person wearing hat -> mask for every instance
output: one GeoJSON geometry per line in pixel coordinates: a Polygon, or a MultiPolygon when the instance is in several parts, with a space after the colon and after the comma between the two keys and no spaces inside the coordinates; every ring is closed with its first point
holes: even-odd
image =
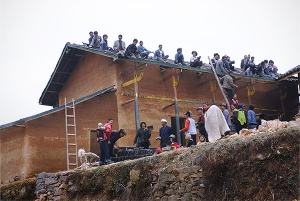
{"type": "Polygon", "coordinates": [[[225,76],[220,79],[221,82],[223,82],[222,88],[223,88],[227,91],[228,95],[228,100],[230,101],[233,97],[234,95],[233,90],[238,87],[238,86],[233,83],[233,76],[234,76],[232,71],[229,71],[225,76]]]}
{"type": "Polygon", "coordinates": [[[197,127],[195,128],[198,128],[201,135],[201,136],[199,136],[199,138],[203,139],[200,137],[202,136],[204,137],[206,142],[208,142],[208,138],[207,133],[205,129],[205,124],[204,113],[204,109],[201,107],[199,107],[195,110],[198,112],[199,116],[197,124],[197,127]]]}
{"type": "Polygon", "coordinates": [[[193,140],[194,145],[196,145],[196,134],[197,134],[195,122],[191,117],[192,116],[192,112],[190,111],[188,111],[184,113],[185,117],[186,117],[185,126],[185,127],[180,130],[179,129],[179,133],[185,132],[185,136],[186,135],[190,134],[193,140]]]}
{"type": "Polygon", "coordinates": [[[200,61],[201,56],[197,57],[197,53],[196,51],[192,51],[192,57],[190,59],[190,66],[193,67],[201,67],[203,63],[201,62],[203,61],[200,61]]]}
{"type": "Polygon", "coordinates": [[[159,130],[160,142],[160,146],[167,144],[168,140],[169,142],[170,135],[172,135],[172,129],[171,127],[167,125],[167,120],[165,119],[161,119],[161,123],[162,127],[159,130]]]}
{"type": "Polygon", "coordinates": [[[137,131],[136,136],[134,140],[133,145],[137,144],[137,147],[141,147],[145,149],[148,149],[150,144],[149,138],[151,137],[151,134],[147,128],[146,123],[147,122],[142,122],[140,123],[140,127],[137,131]]]}
{"type": "Polygon", "coordinates": [[[110,138],[110,142],[109,146],[110,156],[115,157],[115,155],[113,153],[113,149],[116,148],[117,150],[118,146],[117,148],[115,144],[116,142],[116,141],[125,136],[127,136],[127,133],[126,133],[124,128],[122,128],[118,131],[112,131],[110,138]]]}
{"type": "MultiPolygon", "coordinates": [[[[224,103],[220,104],[219,106],[223,114],[229,128],[231,128],[231,124],[232,126],[230,115],[228,110],[227,109],[227,105],[224,103]]],[[[229,135],[229,132],[226,132],[225,135],[229,135]]]]}
{"type": "Polygon", "coordinates": [[[214,68],[216,68],[216,65],[220,58],[220,55],[218,53],[214,53],[214,57],[211,59],[212,65],[213,63],[214,68]]]}
{"type": "Polygon", "coordinates": [[[175,55],[175,59],[174,63],[177,64],[185,65],[184,64],[184,57],[182,53],[182,48],[178,48],[177,51],[177,53],[175,55]]]}

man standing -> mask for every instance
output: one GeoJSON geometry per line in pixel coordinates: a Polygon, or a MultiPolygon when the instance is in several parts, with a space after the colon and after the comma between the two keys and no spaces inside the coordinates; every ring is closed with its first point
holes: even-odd
{"type": "Polygon", "coordinates": [[[124,41],[122,41],[122,37],[121,33],[118,37],[118,40],[114,41],[113,49],[117,51],[123,55],[126,49],[126,46],[124,41]]]}
{"type": "Polygon", "coordinates": [[[225,75],[225,76],[221,78],[221,82],[223,82],[222,88],[224,88],[228,93],[228,100],[230,101],[233,97],[234,95],[233,90],[238,87],[238,86],[233,83],[233,72],[231,71],[228,72],[230,73],[225,75]]]}
{"type": "Polygon", "coordinates": [[[105,125],[104,123],[103,130],[103,137],[104,138],[100,139],[100,158],[99,165],[102,165],[112,163],[111,159],[110,158],[109,146],[108,146],[110,143],[110,138],[112,130],[113,119],[111,118],[110,117],[105,125]]]}
{"type": "Polygon", "coordinates": [[[138,53],[139,51],[140,57],[144,58],[142,59],[147,58],[148,58],[148,56],[151,52],[152,54],[152,52],[146,49],[143,45],[143,41],[140,41],[139,44],[140,44],[137,48],[138,53]]]}
{"type": "Polygon", "coordinates": [[[256,116],[253,110],[254,110],[254,106],[253,105],[249,105],[249,110],[247,114],[248,128],[248,129],[252,129],[256,128],[257,124],[256,120],[256,116]]]}
{"type": "MultiPolygon", "coordinates": [[[[226,104],[225,103],[221,103],[223,104],[220,104],[220,108],[223,114],[229,128],[231,128],[231,120],[229,112],[226,108],[226,104]]],[[[228,131],[224,133],[226,134],[224,135],[229,135],[230,133],[230,131],[228,131]]]]}
{"type": "Polygon", "coordinates": [[[195,110],[198,112],[199,116],[197,124],[198,125],[197,128],[198,128],[201,135],[207,140],[204,141],[208,142],[208,138],[207,133],[205,129],[205,122],[203,108],[201,107],[199,107],[195,110]]]}
{"type": "Polygon", "coordinates": [[[94,36],[89,46],[90,47],[97,49],[99,49],[100,45],[101,40],[102,42],[101,36],[98,36],[98,32],[96,31],[94,31],[94,36]]]}
{"type": "Polygon", "coordinates": [[[217,77],[222,77],[228,72],[225,68],[225,63],[227,60],[227,56],[223,56],[222,59],[223,60],[218,61],[216,65],[216,74],[219,76],[217,77]]]}
{"type": "Polygon", "coordinates": [[[175,54],[175,59],[174,63],[177,64],[185,65],[184,64],[184,57],[182,53],[182,48],[178,48],[177,50],[177,54],[175,54]]]}
{"type": "Polygon", "coordinates": [[[165,119],[161,119],[161,122],[162,126],[159,131],[159,135],[161,138],[160,146],[166,146],[169,140],[170,136],[171,134],[172,136],[172,129],[171,127],[167,125],[167,120],[165,119]]]}
{"type": "Polygon", "coordinates": [[[126,57],[139,58],[140,58],[139,54],[138,54],[136,45],[138,42],[138,40],[136,39],[134,39],[132,44],[131,44],[126,48],[125,55],[126,57]]]}
{"type": "Polygon", "coordinates": [[[116,141],[121,138],[128,135],[126,134],[128,133],[126,133],[124,128],[121,128],[118,132],[116,131],[112,131],[110,138],[110,142],[109,147],[110,156],[115,157],[115,155],[113,153],[113,149],[116,148],[117,150],[117,147],[115,145],[116,141]]]}
{"type": "Polygon", "coordinates": [[[214,58],[211,59],[211,61],[214,67],[216,68],[216,65],[219,60],[220,57],[218,53],[214,53],[214,58]]]}
{"type": "Polygon", "coordinates": [[[190,111],[188,111],[184,113],[185,117],[186,117],[185,126],[185,127],[180,130],[179,133],[184,132],[185,132],[185,136],[186,135],[190,134],[193,140],[194,145],[196,145],[196,134],[197,134],[195,122],[191,117],[192,116],[192,112],[190,111]]]}
{"type": "Polygon", "coordinates": [[[91,31],[89,32],[90,38],[87,40],[89,41],[88,46],[90,45],[94,36],[93,32],[91,31]]]}

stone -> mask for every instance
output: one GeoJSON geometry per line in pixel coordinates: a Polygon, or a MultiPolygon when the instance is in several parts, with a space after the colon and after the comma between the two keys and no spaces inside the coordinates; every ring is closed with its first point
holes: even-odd
{"type": "Polygon", "coordinates": [[[45,188],[45,185],[38,185],[36,189],[38,191],[45,188]]]}
{"type": "Polygon", "coordinates": [[[166,186],[168,184],[174,183],[174,182],[178,180],[179,179],[172,174],[163,172],[163,174],[162,172],[159,178],[159,184],[162,186],[166,186]]]}
{"type": "Polygon", "coordinates": [[[239,134],[242,135],[247,135],[251,134],[251,131],[247,129],[244,129],[240,130],[239,134]]]}
{"type": "Polygon", "coordinates": [[[58,182],[58,181],[52,178],[46,178],[45,180],[45,184],[48,185],[54,184],[58,182]]]}
{"type": "Polygon", "coordinates": [[[41,173],[37,175],[37,179],[43,179],[45,177],[46,173],[44,172],[42,173],[41,173]]]}
{"type": "Polygon", "coordinates": [[[130,179],[133,183],[139,180],[140,170],[131,170],[130,173],[130,179]]]}
{"type": "Polygon", "coordinates": [[[198,173],[190,175],[190,177],[196,178],[197,177],[202,177],[203,176],[202,172],[198,172],[198,173]]]}
{"type": "Polygon", "coordinates": [[[200,188],[198,191],[198,196],[203,197],[204,197],[205,188],[204,190],[204,188],[200,188]]]}
{"type": "Polygon", "coordinates": [[[163,197],[164,195],[162,191],[155,191],[154,194],[155,197],[163,197]]]}
{"type": "Polygon", "coordinates": [[[53,201],[57,201],[61,200],[61,197],[59,196],[55,196],[54,198],[53,196],[53,201]]]}
{"type": "Polygon", "coordinates": [[[168,196],[164,196],[159,200],[164,201],[168,201],[168,196]]]}
{"type": "Polygon", "coordinates": [[[197,195],[198,193],[198,191],[196,190],[192,191],[191,190],[191,194],[197,195]]]}
{"type": "Polygon", "coordinates": [[[66,182],[67,178],[67,176],[60,176],[59,181],[62,182],[66,182]]]}
{"type": "Polygon", "coordinates": [[[184,181],[189,175],[189,173],[184,173],[182,174],[183,173],[179,174],[178,178],[180,181],[184,181]]]}
{"type": "Polygon", "coordinates": [[[190,193],[185,193],[181,199],[181,201],[190,201],[192,198],[192,194],[190,193]]]}
{"type": "Polygon", "coordinates": [[[62,184],[58,187],[61,189],[65,189],[69,186],[66,184],[62,184]]]}
{"type": "Polygon", "coordinates": [[[192,191],[196,190],[196,191],[200,189],[200,186],[193,186],[192,189],[192,191]]]}
{"type": "Polygon", "coordinates": [[[37,185],[43,182],[45,180],[42,178],[36,180],[36,185],[37,185]]]}
{"type": "Polygon", "coordinates": [[[55,187],[51,185],[48,185],[46,188],[47,191],[50,192],[54,192],[55,187]]]}
{"type": "Polygon", "coordinates": [[[173,195],[174,194],[174,190],[173,189],[169,189],[165,191],[165,194],[168,195],[173,195]]]}
{"type": "Polygon", "coordinates": [[[289,123],[288,121],[287,128],[294,127],[300,127],[300,121],[290,121],[289,123]]]}
{"type": "Polygon", "coordinates": [[[48,178],[52,178],[52,173],[46,173],[46,177],[48,178]]]}
{"type": "Polygon", "coordinates": [[[54,195],[54,196],[58,196],[62,194],[62,190],[58,188],[56,190],[55,188],[54,195]]]}
{"type": "Polygon", "coordinates": [[[67,191],[77,191],[76,186],[70,186],[67,191]]]}
{"type": "Polygon", "coordinates": [[[187,184],[186,187],[186,191],[187,193],[191,192],[192,188],[192,185],[191,184],[187,184]]]}
{"type": "Polygon", "coordinates": [[[179,197],[176,195],[172,195],[168,197],[168,201],[177,201],[179,197]]]}

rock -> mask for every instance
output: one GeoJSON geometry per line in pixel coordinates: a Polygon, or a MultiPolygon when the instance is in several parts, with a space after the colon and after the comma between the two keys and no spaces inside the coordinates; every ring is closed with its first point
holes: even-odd
{"type": "Polygon", "coordinates": [[[66,184],[62,184],[58,187],[61,189],[65,189],[69,186],[66,184]]]}
{"type": "Polygon", "coordinates": [[[53,196],[53,201],[57,201],[61,200],[61,197],[59,196],[55,196],[54,198],[53,196]]]}
{"type": "Polygon", "coordinates": [[[155,191],[154,194],[155,197],[163,197],[164,195],[162,191],[155,191]]]}
{"type": "Polygon", "coordinates": [[[130,179],[133,183],[139,180],[140,170],[131,170],[130,173],[130,179]]]}
{"type": "Polygon", "coordinates": [[[251,131],[247,129],[244,129],[240,130],[239,134],[242,135],[247,135],[251,134],[251,131]]]}
{"type": "Polygon", "coordinates": [[[178,178],[180,181],[184,181],[189,175],[189,173],[182,173],[184,174],[179,174],[178,178]]]}
{"type": "Polygon", "coordinates": [[[42,173],[41,173],[37,175],[37,179],[43,179],[45,177],[46,173],[44,172],[42,173]]]}
{"type": "Polygon", "coordinates": [[[66,182],[67,178],[67,176],[60,176],[59,181],[62,182],[66,182]]]}
{"type": "Polygon", "coordinates": [[[188,201],[192,200],[192,194],[190,193],[185,193],[183,197],[182,196],[181,201],[188,201]]]}
{"type": "Polygon", "coordinates": [[[294,127],[300,127],[300,121],[290,121],[289,123],[288,121],[287,128],[294,127]]]}
{"type": "Polygon", "coordinates": [[[168,201],[168,196],[164,196],[159,200],[164,201],[168,201]]]}
{"type": "Polygon", "coordinates": [[[200,172],[196,174],[192,174],[190,177],[196,178],[197,177],[202,177],[203,176],[202,172],[200,172]]]}
{"type": "Polygon", "coordinates": [[[187,184],[186,187],[186,192],[189,193],[192,191],[192,185],[191,184],[187,184]]]}
{"type": "Polygon", "coordinates": [[[46,190],[49,192],[54,192],[55,187],[51,185],[50,185],[46,187],[46,190]]]}
{"type": "Polygon", "coordinates": [[[55,188],[54,195],[54,196],[58,196],[62,194],[62,190],[58,188],[56,190],[55,188]]]}
{"type": "Polygon", "coordinates": [[[202,188],[198,190],[198,196],[203,197],[204,197],[204,194],[205,190],[206,189],[202,188]]]}
{"type": "Polygon", "coordinates": [[[38,185],[36,189],[38,191],[45,188],[45,185],[38,185]]]}
{"type": "Polygon", "coordinates": [[[54,184],[58,182],[58,181],[52,178],[46,178],[45,180],[45,184],[48,185],[54,184]]]}
{"type": "Polygon", "coordinates": [[[166,186],[164,185],[170,184],[178,180],[179,179],[172,174],[163,172],[162,172],[159,178],[159,184],[162,186],[166,186]]]}
{"type": "Polygon", "coordinates": [[[165,194],[168,195],[173,195],[174,193],[173,189],[169,189],[165,191],[165,194]]]}
{"type": "Polygon", "coordinates": [[[168,201],[177,201],[178,198],[180,198],[176,195],[172,195],[168,197],[168,201]]]}

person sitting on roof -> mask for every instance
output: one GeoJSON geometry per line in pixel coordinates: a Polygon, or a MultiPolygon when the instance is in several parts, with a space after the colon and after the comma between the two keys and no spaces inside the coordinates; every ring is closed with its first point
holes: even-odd
{"type": "Polygon", "coordinates": [[[185,65],[184,61],[184,57],[182,53],[182,48],[177,48],[177,53],[175,55],[175,59],[174,63],[177,64],[185,65]]]}
{"type": "Polygon", "coordinates": [[[190,66],[193,67],[201,67],[203,64],[201,60],[200,62],[201,56],[197,57],[197,53],[196,51],[192,51],[192,57],[190,59],[190,66]]]}
{"type": "Polygon", "coordinates": [[[244,55],[244,59],[241,60],[240,68],[243,70],[244,68],[244,63],[247,58],[247,55],[244,55]]]}
{"type": "Polygon", "coordinates": [[[98,36],[98,32],[96,31],[94,31],[94,36],[89,46],[89,47],[96,48],[98,49],[100,46],[100,42],[102,41],[101,36],[98,36]]]}
{"type": "Polygon", "coordinates": [[[164,51],[162,50],[162,46],[160,43],[159,48],[159,49],[155,51],[154,55],[154,59],[160,61],[166,61],[166,60],[169,56],[168,55],[164,55],[164,51]]]}
{"type": "Polygon", "coordinates": [[[218,53],[214,53],[214,57],[211,59],[212,65],[213,63],[214,68],[216,68],[216,65],[219,60],[220,57],[218,53]]]}
{"type": "Polygon", "coordinates": [[[100,49],[99,47],[100,51],[108,50],[111,48],[109,47],[108,46],[108,41],[107,40],[108,36],[109,35],[105,34],[103,36],[103,41],[101,41],[100,45],[100,49]]]}
{"type": "Polygon", "coordinates": [[[125,53],[125,57],[140,58],[140,56],[137,50],[136,43],[137,45],[138,41],[137,39],[134,39],[132,44],[129,45],[126,49],[125,53]]]}
{"type": "Polygon", "coordinates": [[[265,66],[264,70],[264,74],[269,76],[270,75],[269,68],[268,60],[264,60],[265,66]]]}
{"type": "Polygon", "coordinates": [[[126,46],[124,41],[122,41],[122,37],[121,33],[118,37],[118,40],[114,41],[113,49],[118,52],[122,55],[124,55],[125,49],[126,51],[126,46]]]}
{"type": "Polygon", "coordinates": [[[234,66],[232,64],[236,63],[234,62],[236,61],[231,61],[230,58],[230,56],[227,56],[227,59],[225,63],[225,68],[229,71],[230,70],[234,70],[234,66]]]}
{"type": "Polygon", "coordinates": [[[150,51],[143,46],[143,41],[140,41],[139,44],[140,44],[137,48],[137,50],[140,55],[140,57],[144,58],[148,58],[149,54],[154,52],[150,51]]]}
{"type": "Polygon", "coordinates": [[[217,63],[216,68],[216,73],[218,76],[219,77],[224,77],[227,72],[228,74],[228,70],[225,69],[225,63],[227,60],[227,56],[223,56],[221,61],[220,59],[217,63]]]}
{"type": "Polygon", "coordinates": [[[277,66],[274,65],[274,61],[272,60],[270,60],[269,62],[268,71],[269,69],[269,73],[272,77],[273,76],[276,74],[277,74],[278,69],[277,66]]]}
{"type": "Polygon", "coordinates": [[[255,73],[255,66],[251,66],[248,68],[247,69],[245,72],[245,75],[249,76],[253,76],[255,73]]]}
{"type": "Polygon", "coordinates": [[[238,86],[233,83],[233,76],[234,76],[232,71],[228,72],[223,78],[222,76],[221,81],[223,81],[223,83],[222,88],[223,88],[227,91],[228,95],[228,99],[229,101],[233,98],[234,94],[233,95],[233,90],[238,87],[238,86]]]}
{"type": "Polygon", "coordinates": [[[87,40],[90,42],[86,43],[82,42],[83,44],[89,46],[90,45],[92,40],[94,36],[93,32],[91,31],[89,32],[90,38],[87,40]]]}
{"type": "Polygon", "coordinates": [[[263,77],[264,76],[265,66],[265,62],[268,60],[266,60],[262,61],[257,67],[256,70],[256,74],[260,76],[258,77],[263,77]]]}
{"type": "Polygon", "coordinates": [[[243,61],[243,66],[242,64],[243,68],[242,68],[245,72],[249,66],[250,59],[250,55],[248,55],[243,61]]]}

